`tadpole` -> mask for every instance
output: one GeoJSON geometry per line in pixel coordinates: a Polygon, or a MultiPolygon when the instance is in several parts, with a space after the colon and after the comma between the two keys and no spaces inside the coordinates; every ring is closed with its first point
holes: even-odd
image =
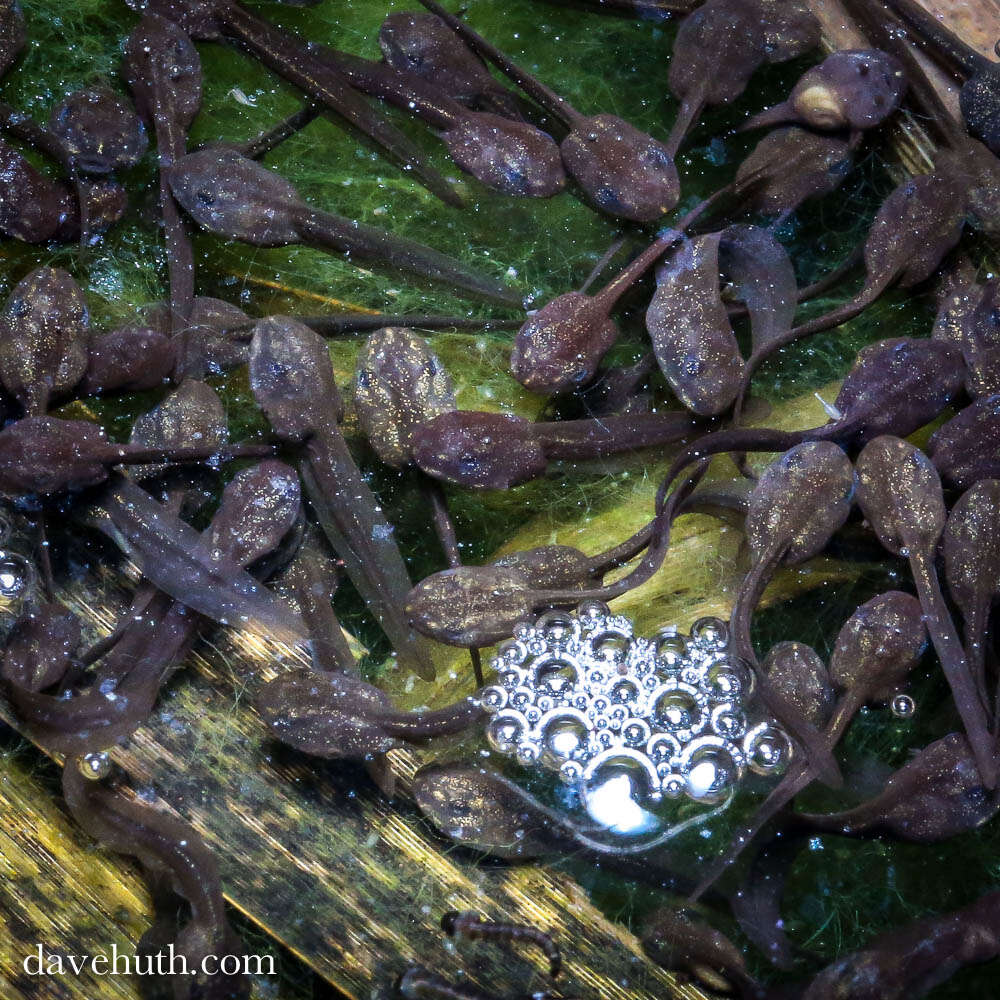
{"type": "Polygon", "coordinates": [[[897,110],[906,91],[907,83],[903,67],[895,57],[879,49],[841,50],[832,53],[820,64],[809,69],[796,84],[786,100],[752,117],[742,128],[748,129],[790,122],[822,130],[866,130],[876,127],[897,110]]]}
{"type": "Polygon", "coordinates": [[[851,809],[830,814],[795,813],[789,821],[794,828],[850,836],[864,836],[888,833],[911,842],[933,843],[964,833],[981,825],[996,813],[998,803],[996,793],[985,788],[976,758],[963,734],[952,733],[930,744],[889,777],[883,791],[874,798],[851,809]]]}
{"type": "Polygon", "coordinates": [[[302,479],[320,524],[336,554],[345,562],[345,570],[402,659],[423,677],[434,678],[434,668],[426,642],[411,631],[402,611],[411,584],[394,536],[394,530],[354,461],[338,424],[343,411],[326,345],[317,334],[288,317],[271,317],[256,325],[250,353],[250,384],[258,403],[281,438],[291,442],[303,442],[302,479]]]}
{"type": "Polygon", "coordinates": [[[86,371],[79,385],[81,395],[141,392],[160,387],[173,371],[175,355],[174,345],[169,336],[149,327],[138,325],[128,325],[94,336],[90,343],[86,371]]]}
{"type": "Polygon", "coordinates": [[[992,279],[981,285],[972,281],[960,282],[945,295],[939,307],[932,336],[956,343],[962,351],[967,366],[966,389],[972,398],[1000,393],[1000,281],[992,279]]]}
{"type": "Polygon", "coordinates": [[[412,434],[412,456],[418,467],[433,478],[476,489],[508,489],[543,475],[550,461],[594,459],[644,447],[659,446],[680,441],[699,428],[699,421],[682,411],[536,423],[507,413],[454,410],[414,427],[412,434]]]}
{"type": "Polygon", "coordinates": [[[350,84],[332,67],[324,64],[313,55],[310,43],[253,14],[233,0],[132,0],[131,5],[136,9],[162,15],[175,22],[196,41],[234,41],[247,48],[253,56],[306,93],[309,97],[365,134],[404,169],[410,172],[430,191],[447,204],[460,207],[463,203],[453,187],[435,170],[428,166],[418,147],[351,88],[350,84]]]}
{"type": "Polygon", "coordinates": [[[177,376],[200,377],[198,356],[190,357],[193,346],[187,326],[194,303],[194,258],[191,243],[170,188],[169,170],[186,152],[187,133],[201,106],[202,78],[200,59],[192,41],[174,22],[147,11],[125,44],[125,73],[139,112],[155,132],[159,165],[159,204],[164,226],[170,293],[170,335],[175,344],[177,376]]]}
{"type": "Polygon", "coordinates": [[[646,313],[646,324],[660,369],[677,397],[688,410],[700,416],[716,416],[731,406],[745,379],[745,364],[721,294],[719,273],[724,271],[738,298],[745,303],[750,316],[753,358],[767,352],[770,344],[783,338],[791,328],[796,306],[796,282],[793,266],[782,246],[763,228],[739,225],[687,241],[657,269],[657,289],[646,313]]]}
{"type": "Polygon", "coordinates": [[[942,478],[959,489],[964,490],[981,480],[1000,478],[1000,393],[978,398],[944,423],[931,436],[928,443],[928,453],[942,478]]]}
{"type": "Polygon", "coordinates": [[[476,107],[515,119],[523,116],[517,97],[501,85],[490,73],[484,64],[439,17],[430,13],[407,11],[389,13],[380,26],[379,45],[387,64],[400,72],[419,77],[440,88],[458,102],[469,107],[476,107]]]}
{"type": "Polygon", "coordinates": [[[563,98],[512,62],[506,55],[433,0],[420,0],[424,6],[443,21],[477,53],[489,60],[549,113],[566,125],[570,132],[560,145],[564,165],[589,199],[600,209],[612,215],[640,222],[654,221],[675,206],[680,194],[679,180],[671,152],[666,146],[621,118],[610,114],[584,115],[563,98]]]}
{"type": "Polygon", "coordinates": [[[565,175],[559,149],[552,138],[529,123],[482,112],[470,111],[432,83],[419,78],[408,77],[389,66],[326,48],[315,48],[315,52],[333,64],[354,87],[413,113],[437,130],[454,162],[485,185],[506,195],[526,197],[552,197],[565,187],[565,175]]]}
{"type": "Polygon", "coordinates": [[[905,0],[886,0],[887,4],[911,25],[934,55],[946,63],[948,69],[959,72],[967,77],[959,92],[959,102],[961,113],[970,132],[985,143],[994,154],[1000,155],[1000,65],[984,57],[916,3],[905,0]]]}
{"type": "Polygon", "coordinates": [[[79,286],[65,270],[41,266],[20,281],[11,294],[0,317],[0,379],[5,387],[18,401],[29,416],[39,416],[47,410],[51,399],[71,391],[82,378],[88,363],[89,312],[79,286]]]}
{"type": "Polygon", "coordinates": [[[72,816],[86,832],[111,850],[138,859],[150,879],[168,878],[170,889],[189,904],[192,912],[174,942],[178,954],[182,955],[195,975],[171,978],[186,981],[174,985],[177,1000],[194,1000],[198,997],[223,996],[238,998],[249,996],[250,982],[243,974],[207,973],[203,963],[208,956],[242,955],[243,947],[229,923],[215,859],[199,834],[190,824],[135,797],[84,776],[81,769],[86,766],[81,758],[69,757],[63,770],[63,793],[72,816]]]}
{"type": "Polygon", "coordinates": [[[175,198],[201,227],[222,236],[265,248],[301,243],[332,254],[343,254],[353,260],[372,260],[508,304],[518,303],[519,297],[495,282],[476,274],[457,261],[428,247],[352,220],[309,207],[288,180],[231,150],[207,148],[185,156],[170,168],[170,185],[175,198]]]}
{"type": "Polygon", "coordinates": [[[986,688],[986,655],[990,614],[1000,591],[1000,536],[996,529],[1000,521],[1000,480],[986,479],[975,483],[954,504],[946,522],[942,544],[948,588],[964,619],[964,650],[982,702],[991,709],[995,728],[1000,708],[1000,691],[989,697],[986,688]]]}
{"type": "Polygon", "coordinates": [[[742,952],[730,939],[690,912],[672,908],[659,908],[644,920],[640,935],[644,952],[659,965],[667,969],[689,974],[714,992],[731,993],[735,987],[741,997],[748,998],[759,996],[760,988],[749,972],[742,952]]]}
{"type": "Polygon", "coordinates": [[[52,180],[38,171],[22,153],[5,142],[0,141],[0,233],[31,244],[41,244],[50,240],[65,242],[79,232],[79,206],[70,189],[62,182],[52,180]]]}
{"type": "Polygon", "coordinates": [[[683,20],[676,36],[670,61],[668,81],[671,92],[682,102],[666,146],[671,156],[675,156],[683,141],[705,107],[729,104],[743,93],[752,75],[765,61],[774,63],[796,58],[820,43],[820,25],[814,15],[801,3],[780,3],[775,0],[708,0],[683,20]]]}
{"type": "Polygon", "coordinates": [[[913,445],[897,437],[883,436],[868,442],[857,459],[858,503],[885,548],[892,553],[908,558],[928,630],[947,679],[986,787],[995,788],[997,778],[997,762],[985,706],[976,685],[976,680],[964,653],[940,587],[934,560],[945,524],[946,513],[940,478],[932,462],[913,445]]]}

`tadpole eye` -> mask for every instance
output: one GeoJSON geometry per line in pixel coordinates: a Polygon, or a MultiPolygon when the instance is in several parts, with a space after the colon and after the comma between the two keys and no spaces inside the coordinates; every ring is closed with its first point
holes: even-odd
{"type": "Polygon", "coordinates": [[[215,203],[215,198],[213,194],[205,190],[199,190],[196,194],[197,200],[202,204],[206,206],[211,206],[215,203]]]}

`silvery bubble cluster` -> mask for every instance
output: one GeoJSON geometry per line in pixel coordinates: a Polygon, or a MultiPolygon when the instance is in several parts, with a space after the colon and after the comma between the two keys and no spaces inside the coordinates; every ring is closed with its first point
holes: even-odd
{"type": "Polygon", "coordinates": [[[705,618],[694,623],[689,636],[668,627],[651,639],[635,636],[631,621],[598,603],[587,603],[574,614],[552,610],[533,623],[519,626],[513,639],[502,646],[492,664],[498,681],[481,692],[482,703],[491,716],[486,733],[493,748],[527,765],[539,764],[557,772],[564,782],[580,786],[584,802],[612,784],[627,785],[630,803],[641,805],[685,795],[701,803],[720,803],[735,787],[748,769],[763,776],[779,773],[786,768],[792,751],[789,739],[773,720],[752,713],[753,675],[744,662],[730,655],[728,627],[719,619],[705,618]]]}

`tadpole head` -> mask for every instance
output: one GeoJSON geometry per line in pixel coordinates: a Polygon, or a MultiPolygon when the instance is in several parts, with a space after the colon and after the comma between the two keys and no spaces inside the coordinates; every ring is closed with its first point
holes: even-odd
{"type": "Polygon", "coordinates": [[[127,0],[128,6],[137,12],[157,14],[170,21],[174,22],[193,38],[202,41],[220,41],[224,38],[219,13],[220,3],[216,0],[127,0]]]}
{"type": "Polygon", "coordinates": [[[753,180],[748,193],[748,201],[762,213],[775,214],[796,208],[808,199],[831,193],[843,183],[852,166],[852,155],[849,142],[840,136],[813,132],[794,125],[772,130],[762,139],[737,170],[736,182],[753,180]]]}
{"type": "Polygon", "coordinates": [[[14,288],[0,316],[0,378],[7,389],[30,413],[45,409],[50,398],[71,391],[83,377],[88,361],[89,314],[81,289],[67,272],[59,268],[41,267],[31,272],[14,288]]]}
{"type": "Polygon", "coordinates": [[[144,125],[131,105],[106,87],[94,87],[72,93],[52,109],[49,121],[49,129],[59,140],[68,158],[82,172],[100,175],[131,168],[140,161],[148,146],[148,139],[144,125]]]}
{"type": "Polygon", "coordinates": [[[528,123],[509,120],[492,114],[479,113],[463,117],[457,125],[442,136],[456,165],[489,187],[503,194],[519,197],[551,197],[565,188],[566,177],[559,148],[551,137],[528,123]]]}
{"type": "Polygon", "coordinates": [[[511,356],[511,371],[515,378],[531,391],[549,395],[554,395],[578,389],[592,380],[604,355],[618,337],[618,328],[598,299],[575,291],[558,296],[527,319],[518,332],[511,356]]]}
{"type": "Polygon", "coordinates": [[[928,452],[935,466],[946,482],[964,491],[979,480],[1000,478],[1000,449],[996,448],[1000,436],[1000,394],[980,398],[964,408],[935,431],[928,442],[928,452]]]}
{"type": "Polygon", "coordinates": [[[676,206],[680,195],[680,182],[674,162],[666,146],[622,119],[612,115],[597,115],[579,123],[562,142],[561,151],[565,167],[596,206],[611,215],[639,222],[654,221],[676,206]]]}
{"type": "Polygon", "coordinates": [[[542,446],[538,442],[531,422],[511,414],[455,410],[416,426],[412,433],[412,454],[414,462],[427,474],[441,480],[476,489],[508,489],[538,477],[545,471],[548,461],[542,446]]]}
{"type": "Polygon", "coordinates": [[[949,590],[968,620],[970,609],[979,601],[987,608],[991,607],[1000,588],[1000,533],[997,529],[1000,524],[1000,479],[983,479],[971,486],[953,505],[945,529],[942,546],[949,590]]]}
{"type": "Polygon", "coordinates": [[[199,109],[202,95],[200,58],[190,37],[178,24],[154,13],[146,12],[133,30],[125,45],[124,72],[139,112],[149,124],[158,110],[170,115],[182,130],[188,127],[199,109]]]}
{"type": "Polygon", "coordinates": [[[514,569],[492,566],[449,569],[427,577],[411,590],[406,603],[406,614],[412,626],[419,632],[445,644],[466,648],[487,646],[513,635],[516,624],[531,618],[534,610],[531,587],[523,574],[514,569]]]}
{"type": "Polygon", "coordinates": [[[53,239],[63,241],[73,239],[79,232],[79,210],[75,193],[65,184],[51,180],[39,172],[18,149],[0,140],[0,233],[33,244],[43,243],[53,239]]]}
{"type": "Polygon", "coordinates": [[[844,129],[866,130],[876,127],[897,110],[905,93],[907,83],[902,66],[894,56],[877,49],[864,50],[841,50],[833,53],[820,64],[807,71],[794,86],[787,100],[755,116],[744,127],[751,128],[791,121],[817,129],[834,131],[844,129]]]}
{"type": "Polygon", "coordinates": [[[293,318],[285,316],[273,316],[259,322],[254,328],[249,355],[249,381],[256,400],[279,436],[288,441],[300,441],[321,427],[336,424],[342,415],[342,403],[335,383],[327,346],[319,335],[293,318]]]}
{"type": "Polygon", "coordinates": [[[961,88],[959,95],[960,110],[971,134],[978,138],[996,155],[1000,155],[1000,74],[994,72],[980,72],[970,77],[961,88]]]}
{"type": "Polygon", "coordinates": [[[822,28],[818,19],[801,0],[759,0],[764,30],[764,47],[768,63],[778,63],[797,58],[818,47],[822,39],[822,28]]]}
{"type": "Polygon", "coordinates": [[[295,188],[278,174],[243,156],[235,150],[209,147],[182,157],[170,168],[168,174],[171,191],[184,210],[203,228],[218,235],[258,246],[281,246],[299,241],[295,211],[302,206],[295,188]]]}
{"type": "Polygon", "coordinates": [[[942,486],[937,470],[926,455],[909,442],[897,437],[886,435],[871,440],[862,450],[856,462],[859,506],[886,549],[897,555],[915,554],[916,550],[929,551],[936,545],[944,527],[946,514],[942,486]]]}
{"type": "Polygon", "coordinates": [[[40,605],[31,605],[15,624],[8,639],[0,672],[4,681],[22,690],[39,692],[57,683],[62,679],[76,654],[82,638],[81,625],[77,617],[60,604],[45,603],[40,605]]]}
{"type": "Polygon", "coordinates": [[[783,563],[792,565],[805,561],[822,551],[834,533],[844,525],[853,505],[856,482],[851,462],[841,448],[828,442],[809,442],[790,449],[762,473],[750,495],[745,534],[757,559],[778,548],[784,552],[783,563]]]}
{"type": "Polygon", "coordinates": [[[843,415],[843,424],[859,427],[852,436],[861,444],[884,433],[902,437],[912,433],[934,419],[962,392],[966,369],[961,352],[956,345],[938,340],[894,338],[869,345],[860,352],[835,401],[835,406],[843,415]]]}
{"type": "Polygon", "coordinates": [[[525,860],[553,853],[557,848],[551,817],[533,798],[501,775],[464,763],[435,763],[422,768],[414,775],[412,790],[418,808],[443,834],[459,844],[482,851],[499,858],[525,860]]]}
{"type": "Polygon", "coordinates": [[[409,329],[397,327],[377,330],[369,338],[359,355],[354,379],[354,402],[361,428],[379,457],[387,464],[396,467],[408,465],[412,460],[412,435],[418,425],[456,409],[455,389],[450,376],[425,339],[409,329]]]}
{"type": "Polygon", "coordinates": [[[833,689],[827,668],[815,651],[807,645],[797,642],[781,642],[772,647],[762,663],[762,669],[772,687],[788,705],[794,708],[798,716],[817,729],[822,728],[828,720],[833,707],[833,689]]]}
{"type": "Polygon", "coordinates": [[[861,689],[865,692],[865,701],[885,701],[893,695],[919,660],[927,646],[927,634],[919,601],[911,595],[898,591],[889,591],[876,596],[858,608],[839,631],[830,660],[830,675],[837,688],[842,692],[861,689]]]}
{"type": "Polygon", "coordinates": [[[53,494],[92,486],[107,480],[108,470],[103,460],[110,444],[99,426],[88,422],[40,416],[22,418],[0,431],[0,494],[13,498],[53,494]]]}

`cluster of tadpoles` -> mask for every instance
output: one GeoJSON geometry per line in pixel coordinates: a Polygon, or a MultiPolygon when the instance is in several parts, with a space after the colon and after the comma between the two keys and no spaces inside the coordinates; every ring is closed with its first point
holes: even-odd
{"type": "MultiPolygon", "coordinates": [[[[784,876],[803,838],[817,831],[933,842],[979,826],[997,812],[1000,682],[991,613],[1000,591],[1000,284],[982,283],[956,249],[965,227],[1000,233],[997,71],[906,0],[848,0],[877,48],[834,53],[803,74],[784,101],[751,118],[744,127],[769,129],[726,187],[666,226],[682,194],[674,157],[705,109],[735,101],[760,65],[800,57],[819,43],[817,20],[794,0],[707,0],[680,23],[668,79],[681,111],[664,142],[611,114],[581,112],[432,0],[383,21],[380,63],[305,41],[227,0],[149,0],[124,48],[124,73],[136,107],[104,87],[69,95],[44,124],[0,104],[0,234],[31,243],[98,239],[129,207],[119,174],[138,162],[155,136],[170,297],[125,328],[93,330],[81,290],[67,272],[42,266],[21,280],[0,315],[0,379],[6,424],[0,432],[0,490],[35,526],[41,572],[5,645],[0,681],[25,733],[47,751],[65,755],[64,790],[73,815],[99,840],[140,860],[167,895],[187,902],[191,916],[180,930],[157,923],[143,947],[171,939],[190,961],[236,949],[212,855],[192,828],[108,783],[108,750],[137,731],[206,622],[232,625],[312,648],[312,668],[286,672],[262,688],[257,707],[274,737],[313,756],[362,761],[387,795],[394,791],[387,751],[466,731],[485,715],[474,697],[431,712],[403,712],[360,674],[330,601],[346,574],[391,643],[401,667],[433,681],[441,644],[469,649],[478,687],[484,680],[478,652],[545,610],[616,598],[652,578],[668,555],[672,520],[692,510],[743,515],[751,561],[731,614],[732,650],[752,667],[762,701],[800,748],[792,766],[727,852],[693,880],[690,864],[661,851],[638,857],[478,764],[434,764],[419,771],[412,787],[419,809],[452,840],[510,861],[580,852],[691,897],[727,898],[743,930],[778,967],[795,957],[779,916],[784,876]],[[414,328],[469,326],[452,316],[249,317],[233,304],[198,296],[188,220],[227,239],[264,247],[297,243],[403,271],[512,306],[519,292],[435,250],[313,207],[259,159],[321,114],[357,129],[447,204],[462,198],[368,97],[399,106],[431,126],[460,168],[503,196],[550,197],[568,186],[594,209],[632,225],[665,224],[647,246],[598,291],[567,291],[527,316],[512,346],[510,375],[537,394],[584,397],[592,417],[544,422],[459,409],[449,374],[414,328]],[[487,566],[463,566],[443,486],[505,490],[546,474],[551,464],[682,443],[645,528],[596,556],[554,544],[508,555],[487,566]],[[944,291],[931,339],[886,339],[861,351],[823,425],[794,432],[738,426],[757,369],[779,350],[861,314],[891,288],[916,288],[942,272],[944,291]],[[909,88],[943,143],[935,170],[901,183],[884,201],[862,246],[824,280],[801,290],[775,227],[804,203],[840,186],[870,131],[894,115],[909,88]],[[759,657],[752,640],[751,617],[775,571],[818,556],[851,519],[863,520],[891,555],[909,563],[915,595],[892,590],[863,603],[843,626],[828,664],[805,644],[783,641],[759,657]],[[793,798],[814,780],[839,785],[836,745],[863,706],[891,702],[906,710],[905,686],[930,637],[963,727],[917,753],[871,802],[832,816],[789,811],[793,798]],[[192,39],[236,44],[303,91],[302,111],[244,145],[188,150],[187,132],[201,105],[201,65],[192,39]],[[353,406],[362,432],[385,465],[417,473],[449,568],[413,585],[387,516],[352,456],[342,429],[345,413],[323,337],[369,331],[354,377],[353,406]],[[80,621],[57,600],[46,528],[54,513],[104,533],[143,573],[128,611],[111,633],[85,645],[80,621]],[[94,423],[50,416],[51,407],[77,397],[166,387],[164,400],[136,420],[128,443],[112,443],[94,423]],[[247,365],[251,389],[274,434],[266,442],[229,442],[225,406],[204,377],[247,365]],[[657,284],[646,313],[649,355],[630,368],[601,367],[618,334],[613,310],[651,269],[657,284]],[[913,40],[963,75],[962,122],[951,117],[913,58],[913,40]],[[864,263],[864,285],[844,306],[796,324],[797,305],[836,284],[855,263],[864,263]],[[744,475],[723,487],[702,484],[711,455],[732,454],[744,475]],[[643,386],[659,371],[680,408],[656,412],[643,386]],[[750,844],[753,858],[735,891],[715,882],[750,844]],[[62,175],[42,174],[21,149],[25,144],[52,160],[62,175]],[[944,415],[924,452],[905,438],[944,415]],[[745,462],[749,452],[781,453],[758,475],[745,462]],[[234,459],[252,461],[222,487],[221,464],[234,459]],[[751,349],[742,351],[733,321],[748,317],[751,349]],[[757,837],[777,817],[783,837],[757,837]]],[[[1000,955],[1000,904],[993,897],[877,940],[801,987],[801,998],[916,996],[959,964],[1000,955]]],[[[654,960],[752,996],[764,995],[734,945],[690,912],[669,908],[652,919],[643,940],[654,960]]],[[[558,970],[559,953],[542,932],[459,919],[448,932],[534,941],[558,970]]],[[[0,72],[12,71],[26,36],[18,4],[0,0],[0,72]]],[[[399,984],[404,997],[472,997],[428,972],[411,970],[399,984]]],[[[687,12],[661,0],[590,0],[578,6],[643,17],[687,12]]],[[[245,996],[247,981],[218,975],[174,986],[178,996],[245,996]]]]}

